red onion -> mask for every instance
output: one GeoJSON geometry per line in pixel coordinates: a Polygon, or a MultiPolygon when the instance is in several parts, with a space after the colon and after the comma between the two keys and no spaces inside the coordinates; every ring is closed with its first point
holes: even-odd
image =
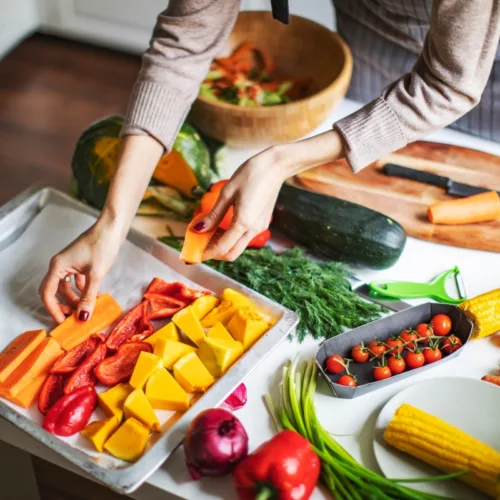
{"type": "Polygon", "coordinates": [[[221,407],[226,409],[230,411],[234,411],[239,409],[243,407],[247,402],[247,391],[246,387],[244,383],[242,383],[236,388],[230,396],[228,396],[226,400],[222,403],[221,407]]]}
{"type": "Polygon", "coordinates": [[[241,461],[248,453],[248,436],[241,422],[227,410],[216,408],[206,410],[198,415],[191,423],[184,441],[184,447],[187,467],[193,479],[198,479],[203,476],[222,476],[231,472],[237,463],[241,461]]]}

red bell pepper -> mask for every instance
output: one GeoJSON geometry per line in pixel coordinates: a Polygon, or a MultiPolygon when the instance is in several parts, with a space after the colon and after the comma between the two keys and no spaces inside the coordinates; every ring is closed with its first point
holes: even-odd
{"type": "Polygon", "coordinates": [[[271,232],[268,228],[253,238],[248,245],[248,248],[263,248],[271,238],[271,232]]]}
{"type": "Polygon", "coordinates": [[[309,442],[299,434],[293,431],[286,430],[281,432],[261,446],[254,452],[238,464],[233,472],[233,476],[240,500],[263,500],[267,499],[292,500],[306,500],[311,496],[319,477],[321,467],[319,458],[314,452],[309,442]]]}
{"type": "Polygon", "coordinates": [[[128,342],[121,345],[116,353],[100,362],[96,367],[94,372],[98,380],[103,384],[108,386],[112,386],[128,380],[131,376],[140,354],[142,351],[151,352],[153,351],[151,344],[143,342],[128,342]]]}
{"type": "Polygon", "coordinates": [[[60,436],[70,436],[75,434],[82,430],[87,424],[91,416],[97,405],[97,394],[95,390],[92,386],[86,386],[64,396],[55,403],[45,416],[43,423],[43,428],[53,434],[60,436]]]}
{"type": "Polygon", "coordinates": [[[94,373],[94,369],[99,363],[105,359],[107,352],[107,345],[101,341],[92,354],[89,355],[86,359],[72,374],[64,386],[64,394],[68,394],[84,386],[95,386],[96,381],[96,377],[94,373]]]}
{"type": "Polygon", "coordinates": [[[206,292],[192,289],[179,282],[169,283],[159,278],[154,278],[146,290],[145,297],[148,301],[154,299],[159,300],[159,297],[170,298],[182,301],[184,305],[188,305],[196,299],[209,292],[206,292]]]}
{"type": "Polygon", "coordinates": [[[42,387],[38,399],[38,409],[44,416],[56,402],[63,397],[63,374],[49,374],[42,387]]]}
{"type": "Polygon", "coordinates": [[[50,371],[53,374],[63,374],[70,373],[76,369],[87,356],[94,352],[100,340],[100,339],[97,335],[91,337],[68,351],[64,354],[55,362],[50,371]]]}
{"type": "Polygon", "coordinates": [[[128,312],[118,323],[107,338],[106,344],[110,350],[115,350],[134,335],[141,332],[143,329],[148,328],[148,325],[144,325],[144,320],[147,310],[148,305],[146,301],[143,301],[128,312]]]}

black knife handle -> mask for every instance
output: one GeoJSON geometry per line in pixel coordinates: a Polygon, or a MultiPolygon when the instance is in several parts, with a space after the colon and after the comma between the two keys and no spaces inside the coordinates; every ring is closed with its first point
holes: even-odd
{"type": "Polygon", "coordinates": [[[448,189],[451,181],[449,178],[428,172],[413,169],[396,164],[388,163],[383,166],[382,170],[385,175],[399,177],[420,182],[423,183],[436,186],[443,188],[448,189]]]}

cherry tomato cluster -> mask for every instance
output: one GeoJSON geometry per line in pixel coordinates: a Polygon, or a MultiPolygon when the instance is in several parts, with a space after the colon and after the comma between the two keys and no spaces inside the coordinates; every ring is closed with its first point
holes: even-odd
{"type": "Polygon", "coordinates": [[[373,376],[376,381],[384,380],[401,373],[407,369],[415,369],[441,360],[444,354],[451,354],[462,346],[461,340],[453,334],[449,335],[452,329],[452,322],[448,315],[438,314],[428,323],[419,324],[415,329],[404,330],[397,336],[393,336],[385,341],[373,340],[366,345],[362,343],[355,346],[351,349],[351,359],[345,359],[336,353],[326,360],[326,369],[333,374],[346,373],[337,380],[338,384],[350,387],[356,387],[358,381],[349,371],[349,362],[363,363],[378,360],[378,364],[373,368],[373,376]]]}

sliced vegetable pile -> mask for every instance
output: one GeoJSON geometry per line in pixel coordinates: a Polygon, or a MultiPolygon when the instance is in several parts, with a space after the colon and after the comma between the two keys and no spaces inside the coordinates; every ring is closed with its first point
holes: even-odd
{"type": "MultiPolygon", "coordinates": [[[[65,437],[81,432],[99,452],[105,451],[122,460],[135,461],[142,455],[151,433],[160,432],[161,424],[155,410],[183,412],[220,377],[269,329],[270,324],[247,297],[230,288],[223,291],[222,300],[204,291],[190,289],[181,283],[169,283],[155,277],[144,294],[143,300],[124,315],[120,307],[108,293],[97,298],[94,314],[87,322],[80,322],[73,314],[47,336],[44,330],[26,332],[13,341],[0,355],[0,395],[23,408],[30,408],[38,399],[38,410],[44,416],[43,427],[53,434],[65,437]],[[107,418],[89,423],[97,406],[103,410],[107,418]],[[153,321],[171,319],[166,325],[156,330],[153,321]],[[98,332],[113,326],[108,336],[98,332]]],[[[242,384],[225,402],[225,408],[237,409],[246,403],[246,388],[242,384]]]]}
{"type": "Polygon", "coordinates": [[[351,348],[351,358],[347,359],[337,354],[331,355],[326,361],[326,370],[335,376],[347,372],[334,381],[338,384],[355,388],[358,382],[349,369],[350,362],[361,364],[370,361],[378,363],[373,367],[373,379],[377,381],[384,380],[408,370],[419,368],[425,365],[441,360],[443,356],[450,354],[458,350],[462,345],[462,341],[454,334],[449,335],[452,329],[452,322],[448,315],[438,314],[428,323],[421,323],[414,329],[403,330],[400,335],[390,337],[384,341],[376,339],[369,342],[366,346],[362,343],[351,348]]]}
{"type": "Polygon", "coordinates": [[[211,68],[200,88],[200,95],[208,99],[214,100],[246,107],[267,106],[283,104],[303,98],[311,94],[312,80],[308,78],[299,79],[280,75],[276,72],[274,63],[268,55],[250,42],[245,42],[238,47],[229,57],[217,58],[213,61],[211,68]]]}

